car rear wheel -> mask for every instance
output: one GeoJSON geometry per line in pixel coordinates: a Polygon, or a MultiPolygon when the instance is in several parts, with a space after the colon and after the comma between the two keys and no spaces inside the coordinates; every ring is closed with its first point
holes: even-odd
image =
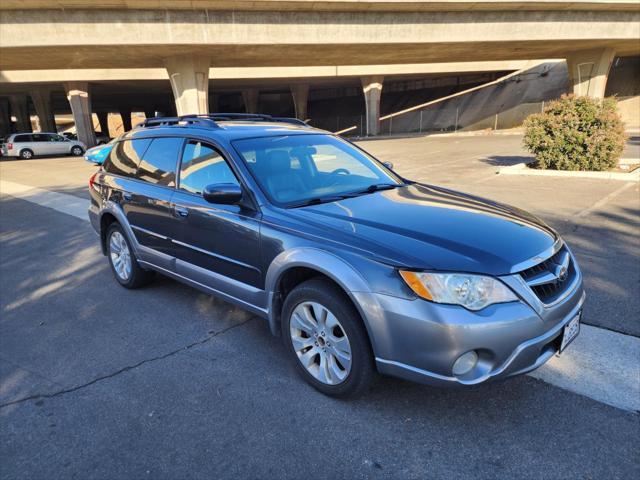
{"type": "Polygon", "coordinates": [[[151,282],[154,277],[154,272],[148,271],[141,268],[138,263],[129,242],[120,225],[114,222],[109,228],[106,238],[106,246],[107,254],[112,271],[116,279],[123,287],[132,289],[141,287],[151,282]]]}
{"type": "Polygon", "coordinates": [[[22,150],[21,150],[19,155],[21,159],[29,159],[33,158],[34,154],[32,150],[28,149],[24,149],[22,150]]]}
{"type": "Polygon", "coordinates": [[[79,146],[73,146],[71,150],[71,154],[74,156],[81,156],[84,152],[84,150],[79,146]]]}
{"type": "Polygon", "coordinates": [[[315,388],[326,395],[338,397],[355,396],[364,392],[371,384],[375,376],[375,369],[373,357],[367,334],[359,314],[344,292],[330,281],[320,278],[316,278],[305,282],[295,288],[287,297],[283,307],[282,334],[285,345],[303,378],[315,388]]]}

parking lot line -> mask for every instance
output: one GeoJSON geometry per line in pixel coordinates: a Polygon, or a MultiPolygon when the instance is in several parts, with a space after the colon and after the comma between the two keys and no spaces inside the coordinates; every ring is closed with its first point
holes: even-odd
{"type": "Polygon", "coordinates": [[[634,187],[636,184],[636,182],[630,182],[626,183],[620,187],[599,200],[590,206],[576,214],[576,217],[580,218],[584,217],[588,215],[592,212],[604,206],[619,195],[628,189],[634,187]]]}
{"type": "MultiPolygon", "coordinates": [[[[551,359],[548,363],[529,375],[561,388],[625,410],[640,411],[640,365],[637,360],[640,356],[640,338],[619,333],[588,325],[582,325],[580,334],[563,355],[551,359]]],[[[87,210],[90,201],[75,196],[8,181],[0,180],[0,193],[5,194],[88,221],[87,210]]],[[[622,193],[620,189],[613,193],[622,193]]],[[[612,199],[611,195],[604,198],[612,199]]]]}
{"type": "Polygon", "coordinates": [[[0,180],[0,193],[5,194],[43,206],[88,221],[88,217],[87,210],[89,206],[89,201],[72,195],[55,192],[27,185],[12,182],[4,180],[0,180]]]}
{"type": "Polygon", "coordinates": [[[630,411],[640,411],[640,342],[640,338],[588,325],[583,324],[578,336],[562,355],[553,357],[547,364],[529,375],[564,389],[587,396],[597,401],[630,411]]]}

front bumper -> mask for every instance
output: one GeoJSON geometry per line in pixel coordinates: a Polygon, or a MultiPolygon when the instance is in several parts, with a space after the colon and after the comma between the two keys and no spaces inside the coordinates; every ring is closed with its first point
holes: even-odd
{"type": "Polygon", "coordinates": [[[422,383],[439,386],[472,385],[499,378],[503,378],[528,372],[539,367],[552,357],[558,350],[564,326],[580,312],[586,297],[580,277],[571,291],[560,304],[541,312],[523,301],[492,305],[479,312],[471,312],[461,307],[433,303],[418,299],[406,299],[373,293],[367,304],[376,306],[366,313],[379,372],[422,383]],[[478,353],[479,361],[473,369],[461,376],[452,375],[453,364],[459,356],[472,350],[478,353]]]}

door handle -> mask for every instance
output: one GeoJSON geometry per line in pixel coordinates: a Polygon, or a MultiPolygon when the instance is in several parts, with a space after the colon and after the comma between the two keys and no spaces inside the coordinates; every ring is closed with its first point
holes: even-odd
{"type": "Polygon", "coordinates": [[[173,208],[175,215],[176,216],[181,217],[183,218],[188,216],[189,212],[189,210],[187,208],[178,206],[174,206],[173,208]]]}

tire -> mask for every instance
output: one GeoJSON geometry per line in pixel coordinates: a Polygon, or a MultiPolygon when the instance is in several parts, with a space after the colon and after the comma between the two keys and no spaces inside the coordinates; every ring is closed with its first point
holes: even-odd
{"type": "Polygon", "coordinates": [[[25,160],[32,159],[34,155],[33,151],[25,148],[26,149],[21,150],[19,154],[19,156],[20,158],[25,160]]]}
{"type": "Polygon", "coordinates": [[[84,152],[83,148],[79,146],[76,145],[71,148],[71,155],[76,156],[81,156],[84,152]]]}
{"type": "Polygon", "coordinates": [[[338,286],[323,278],[314,278],[299,285],[290,292],[283,305],[282,326],[282,335],[286,350],[302,376],[307,382],[323,394],[334,397],[354,397],[363,393],[371,386],[376,375],[374,359],[366,330],[359,314],[348,297],[338,286]],[[327,311],[324,322],[316,317],[323,317],[322,307],[327,311]],[[309,315],[319,321],[309,323],[309,315]],[[308,312],[307,317],[301,312],[308,312]],[[333,345],[329,342],[336,340],[333,345]]]}
{"type": "Polygon", "coordinates": [[[124,287],[130,289],[138,288],[148,284],[154,279],[154,272],[145,270],[139,266],[130,243],[122,228],[119,224],[114,222],[109,226],[106,236],[106,251],[110,266],[116,280],[124,287]]]}

